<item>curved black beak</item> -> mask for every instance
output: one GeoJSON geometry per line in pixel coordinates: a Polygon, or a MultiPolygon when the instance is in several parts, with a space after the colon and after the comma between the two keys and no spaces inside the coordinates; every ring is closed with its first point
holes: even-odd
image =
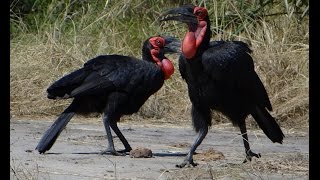
{"type": "Polygon", "coordinates": [[[179,53],[181,52],[180,48],[181,50],[181,41],[178,39],[174,37],[170,36],[162,36],[165,40],[164,53],[179,53]]]}
{"type": "Polygon", "coordinates": [[[160,15],[159,19],[161,23],[161,21],[166,21],[173,20],[185,23],[189,23],[198,24],[198,20],[196,16],[193,14],[193,10],[195,6],[191,5],[185,5],[180,7],[172,9],[171,9],[161,15],[160,15]]]}

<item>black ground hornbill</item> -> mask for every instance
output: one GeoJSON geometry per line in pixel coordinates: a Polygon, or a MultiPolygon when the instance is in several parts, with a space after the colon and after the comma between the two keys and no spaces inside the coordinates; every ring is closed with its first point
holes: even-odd
{"type": "Polygon", "coordinates": [[[108,149],[102,153],[109,153],[115,155],[124,155],[132,149],[128,142],[119,129],[117,123],[122,115],[128,115],[137,112],[149,97],[160,89],[163,85],[165,80],[173,74],[174,68],[170,60],[165,57],[165,53],[172,53],[181,47],[178,40],[172,37],[167,37],[155,36],[147,39],[144,43],[142,49],[142,60],[131,57],[119,55],[102,55],[94,58],[85,63],[83,67],[69,74],[54,82],[47,90],[49,99],[60,99],[73,98],[72,102],[44,134],[36,148],[41,154],[50,149],[63,129],[75,114],[88,114],[94,112],[103,113],[103,119],[108,141],[108,149]],[[123,143],[125,149],[121,151],[116,151],[114,145],[110,126],[123,143]]]}
{"type": "Polygon", "coordinates": [[[210,22],[207,9],[191,5],[186,5],[169,10],[160,16],[160,21],[174,20],[188,24],[188,30],[181,44],[182,53],[179,59],[179,68],[181,76],[187,82],[189,96],[192,103],[192,115],[193,125],[195,129],[199,133],[198,137],[191,148],[183,163],[176,167],[184,167],[186,164],[196,166],[197,164],[193,162],[193,155],[196,149],[201,143],[205,137],[211,124],[211,110],[216,110],[223,113],[231,120],[233,124],[239,126],[243,139],[246,156],[245,162],[254,156],[259,158],[260,154],[252,152],[249,145],[245,121],[246,117],[251,114],[259,126],[272,142],[282,143],[284,135],[274,118],[269,114],[268,110],[272,112],[272,107],[265,89],[254,69],[254,63],[250,55],[251,51],[246,43],[239,41],[214,41],[210,42],[211,33],[210,26],[210,22]]]}

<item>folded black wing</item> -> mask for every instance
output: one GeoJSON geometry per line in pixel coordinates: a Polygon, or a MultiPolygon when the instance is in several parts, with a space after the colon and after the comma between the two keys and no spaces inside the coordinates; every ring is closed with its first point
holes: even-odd
{"type": "Polygon", "coordinates": [[[272,107],[266,91],[260,79],[256,73],[254,69],[254,63],[252,58],[250,55],[251,51],[246,43],[239,41],[215,41],[217,42],[212,42],[210,48],[203,53],[202,58],[202,62],[204,69],[205,73],[209,74],[212,79],[216,81],[230,81],[230,83],[236,83],[235,91],[240,91],[243,95],[248,97],[253,103],[262,107],[266,107],[267,109],[272,110],[272,107]]]}
{"type": "Polygon", "coordinates": [[[106,93],[112,91],[124,91],[129,92],[139,84],[139,82],[144,80],[146,75],[150,70],[150,68],[154,68],[153,64],[131,57],[118,55],[103,55],[90,60],[80,69],[73,72],[63,77],[55,82],[47,89],[48,93],[48,97],[72,97],[103,93],[106,93]]]}

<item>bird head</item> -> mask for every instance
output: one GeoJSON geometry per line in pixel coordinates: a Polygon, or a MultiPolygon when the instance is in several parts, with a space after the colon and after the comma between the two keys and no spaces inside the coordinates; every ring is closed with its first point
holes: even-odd
{"type": "Polygon", "coordinates": [[[178,53],[180,50],[180,41],[177,39],[173,37],[169,36],[152,36],[145,41],[143,45],[142,51],[142,55],[144,60],[149,61],[155,63],[161,68],[164,73],[165,77],[165,79],[167,79],[172,75],[174,71],[174,67],[170,60],[166,57],[165,58],[165,54],[174,53],[178,53]]]}
{"type": "Polygon", "coordinates": [[[162,14],[159,18],[161,23],[163,21],[168,21],[172,20],[177,21],[184,23],[186,23],[188,26],[190,31],[196,31],[197,27],[204,23],[208,23],[209,21],[208,12],[206,8],[192,5],[184,5],[179,7],[171,9],[162,14]]]}
{"type": "Polygon", "coordinates": [[[210,37],[211,37],[210,22],[207,9],[203,7],[200,7],[192,5],[183,5],[183,6],[171,9],[162,14],[159,18],[161,22],[164,21],[168,21],[172,20],[188,24],[188,31],[186,34],[181,46],[182,54],[188,59],[194,59],[194,57],[199,56],[202,51],[209,47],[210,37]]]}

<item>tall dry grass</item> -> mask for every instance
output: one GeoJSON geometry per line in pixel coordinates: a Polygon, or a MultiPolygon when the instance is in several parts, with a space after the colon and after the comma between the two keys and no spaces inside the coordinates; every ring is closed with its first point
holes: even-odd
{"type": "MultiPolygon", "coordinates": [[[[257,6],[236,3],[241,1],[168,1],[140,1],[134,0],[112,1],[82,1],[78,4],[73,1],[63,1],[53,0],[48,3],[47,8],[36,11],[33,16],[23,17],[11,11],[11,45],[10,56],[11,60],[10,69],[10,105],[11,115],[17,118],[28,117],[46,119],[52,118],[62,112],[71,100],[47,100],[46,95],[46,88],[54,81],[63,75],[82,66],[84,62],[100,54],[118,54],[141,57],[141,44],[148,37],[154,35],[173,35],[182,39],[186,29],[184,25],[177,23],[171,23],[160,24],[157,20],[158,16],[166,9],[188,2],[196,3],[207,7],[212,23],[213,39],[242,40],[249,43],[252,49],[257,72],[265,85],[270,97],[274,110],[273,114],[279,121],[281,125],[291,128],[304,128],[308,126],[309,113],[308,92],[308,64],[309,37],[308,30],[308,17],[305,13],[303,18],[293,12],[292,8],[281,6],[281,2],[268,6],[264,11],[260,10],[253,15],[246,12],[257,6]],[[277,11],[288,12],[281,15],[265,16],[267,12],[273,13],[277,11]]],[[[142,121],[147,118],[149,122],[156,123],[191,124],[190,115],[190,104],[185,83],[181,78],[178,70],[177,55],[170,56],[174,63],[176,70],[172,78],[166,81],[164,87],[149,99],[138,113],[124,118],[129,121],[142,121]]],[[[214,113],[214,119],[217,123],[228,122],[220,113],[214,113]]],[[[253,1],[257,3],[261,1],[253,1]]]]}

